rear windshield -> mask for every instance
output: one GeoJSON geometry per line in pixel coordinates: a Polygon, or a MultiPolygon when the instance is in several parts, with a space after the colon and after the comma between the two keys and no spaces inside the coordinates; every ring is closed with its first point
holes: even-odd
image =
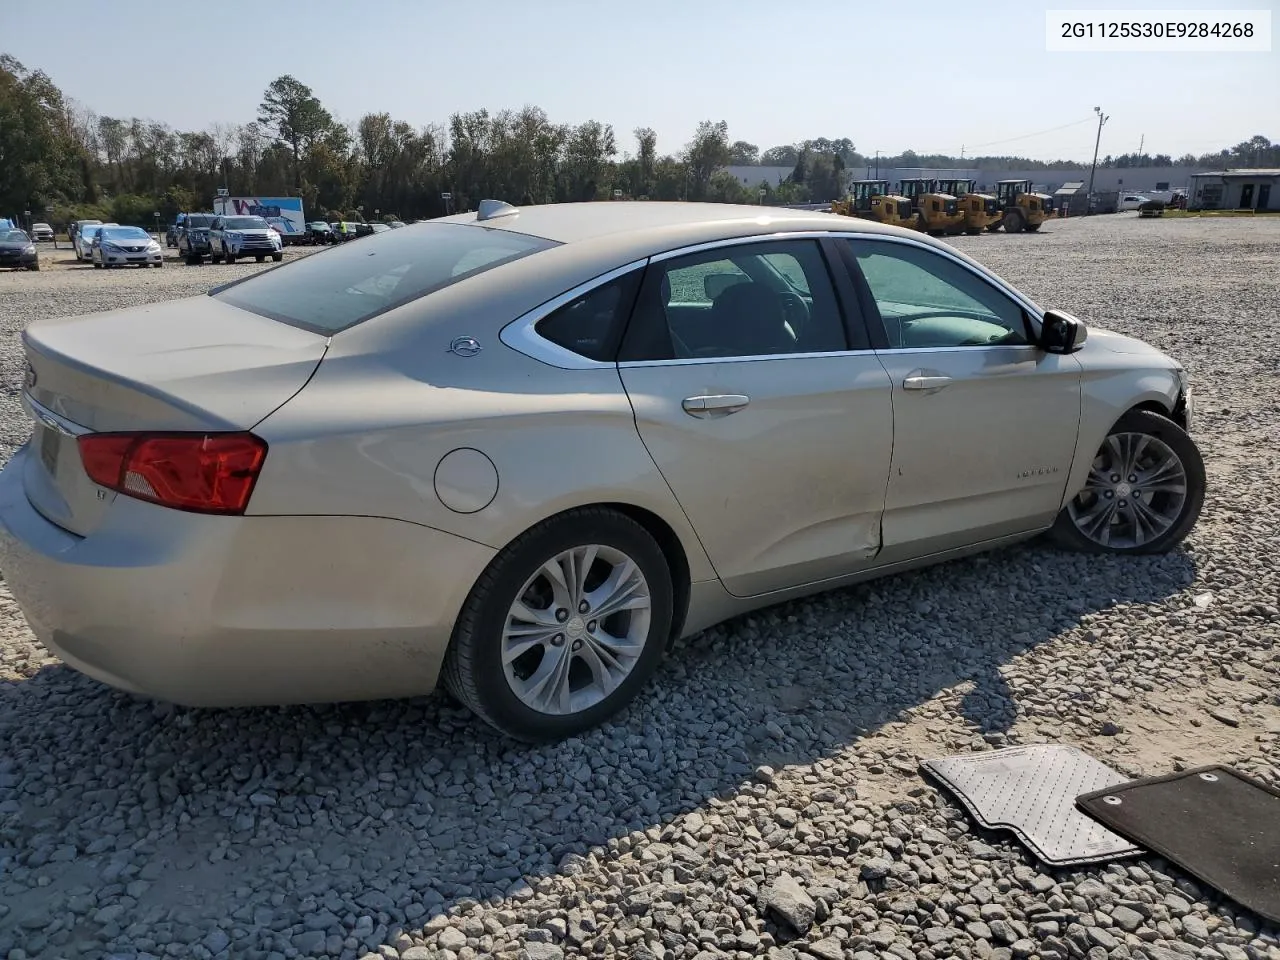
{"type": "Polygon", "coordinates": [[[240,229],[268,229],[268,224],[263,218],[250,216],[248,217],[229,217],[225,219],[223,225],[225,229],[239,230],[240,229]]]}
{"type": "Polygon", "coordinates": [[[558,244],[545,239],[472,224],[421,224],[412,229],[381,232],[349,244],[343,244],[250,277],[210,295],[239,308],[324,335],[333,334],[458,281],[558,244]]]}

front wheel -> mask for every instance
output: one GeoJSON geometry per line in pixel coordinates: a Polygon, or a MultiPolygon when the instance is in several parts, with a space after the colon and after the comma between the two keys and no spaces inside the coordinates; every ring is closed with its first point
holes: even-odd
{"type": "Polygon", "coordinates": [[[442,668],[444,684],[454,697],[503,734],[528,742],[547,742],[575,735],[604,721],[631,701],[661,660],[673,618],[673,591],[670,569],[656,540],[634,520],[606,508],[584,508],[542,522],[503,550],[483,573],[464,605],[442,668]]]}
{"type": "Polygon", "coordinates": [[[1198,519],[1205,498],[1206,478],[1202,457],[1193,440],[1173,421],[1152,411],[1140,410],[1125,414],[1110,431],[1094,459],[1084,488],[1065,506],[1049,534],[1057,545],[1074,551],[1094,553],[1151,554],[1169,552],[1186,537],[1198,519]]]}
{"type": "Polygon", "coordinates": [[[273,262],[282,262],[283,258],[283,253],[274,253],[272,257],[273,262]]]}

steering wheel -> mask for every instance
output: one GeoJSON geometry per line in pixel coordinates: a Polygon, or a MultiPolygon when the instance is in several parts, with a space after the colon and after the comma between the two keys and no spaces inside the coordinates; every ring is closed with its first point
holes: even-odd
{"type": "Polygon", "coordinates": [[[808,324],[811,316],[809,307],[799,295],[790,291],[785,291],[778,294],[784,313],[785,319],[798,336],[808,324]]]}

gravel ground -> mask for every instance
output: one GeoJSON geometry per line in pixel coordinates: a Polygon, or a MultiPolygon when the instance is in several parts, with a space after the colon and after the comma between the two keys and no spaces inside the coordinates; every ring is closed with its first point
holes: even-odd
{"type": "MultiPolygon", "coordinates": [[[[1194,380],[1211,487],[1203,518],[1183,552],[1157,559],[1084,559],[1032,544],[779,607],[724,625],[681,647],[636,705],[615,723],[574,741],[534,749],[505,743],[445,699],[277,710],[189,711],[117,694],[59,665],[35,644],[18,610],[0,584],[0,957],[385,958],[408,960],[589,957],[670,958],[1023,958],[1280,960],[1280,933],[1154,857],[1086,870],[1046,872],[1006,838],[982,833],[916,772],[919,759],[1027,742],[1072,742],[1132,776],[1225,761],[1280,787],[1280,454],[1280,364],[1273,340],[1280,294],[1280,221],[1112,218],[1050,222],[1041,235],[988,235],[956,241],[1046,305],[1065,306],[1093,323],[1138,335],[1184,360],[1194,380]]],[[[106,273],[83,269],[0,276],[3,383],[0,436],[6,458],[27,432],[17,402],[18,330],[41,314],[83,312],[195,293],[250,265],[106,273]]]]}

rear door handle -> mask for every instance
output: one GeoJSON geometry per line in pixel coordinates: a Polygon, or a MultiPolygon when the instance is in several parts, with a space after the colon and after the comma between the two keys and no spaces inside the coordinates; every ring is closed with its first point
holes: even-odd
{"type": "Polygon", "coordinates": [[[941,390],[952,382],[952,378],[945,376],[912,375],[907,377],[903,382],[904,390],[929,391],[941,390]]]}
{"type": "Polygon", "coordinates": [[[701,395],[687,398],[683,401],[682,406],[686,413],[699,418],[716,418],[730,415],[739,411],[747,406],[749,402],[749,397],[744,395],[701,395]]]}

